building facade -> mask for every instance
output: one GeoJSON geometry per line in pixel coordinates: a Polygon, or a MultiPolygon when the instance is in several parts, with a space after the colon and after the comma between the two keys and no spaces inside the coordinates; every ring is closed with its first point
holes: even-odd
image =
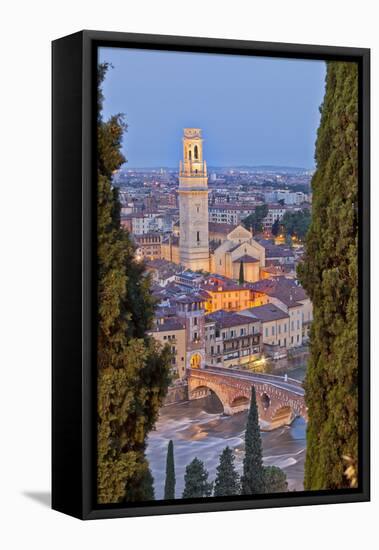
{"type": "Polygon", "coordinates": [[[186,333],[186,366],[190,368],[204,368],[205,364],[205,306],[203,297],[196,293],[191,294],[185,294],[180,296],[175,299],[178,317],[184,322],[186,333]]]}
{"type": "Polygon", "coordinates": [[[171,368],[174,378],[185,379],[186,371],[186,336],[185,323],[179,318],[160,319],[150,333],[156,341],[160,342],[162,346],[168,345],[172,354],[171,364],[171,368]]]}
{"type": "Polygon", "coordinates": [[[147,233],[135,236],[136,252],[136,258],[139,260],[153,260],[161,258],[161,247],[162,235],[158,233],[147,233]]]}
{"type": "Polygon", "coordinates": [[[255,361],[261,357],[261,325],[260,321],[251,317],[231,312],[219,311],[215,313],[206,315],[205,326],[206,361],[208,365],[228,367],[245,365],[255,361]]]}
{"type": "Polygon", "coordinates": [[[265,266],[265,248],[253,239],[252,233],[240,225],[231,231],[223,243],[215,249],[211,257],[211,272],[233,279],[238,279],[242,265],[244,281],[253,282],[260,280],[260,269],[265,266]]]}

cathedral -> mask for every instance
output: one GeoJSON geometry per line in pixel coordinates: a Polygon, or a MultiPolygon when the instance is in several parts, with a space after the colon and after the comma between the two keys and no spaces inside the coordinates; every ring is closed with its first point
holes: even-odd
{"type": "Polygon", "coordinates": [[[201,129],[195,128],[185,128],[183,139],[183,159],[180,163],[179,176],[179,226],[172,235],[162,245],[162,257],[175,263],[179,263],[189,270],[210,272],[233,279],[238,279],[241,272],[241,263],[245,282],[257,282],[261,277],[261,271],[265,266],[265,249],[253,239],[252,233],[240,225],[236,227],[226,235],[224,240],[214,249],[210,250],[208,214],[208,181],[206,163],[203,157],[203,142],[201,129]]]}

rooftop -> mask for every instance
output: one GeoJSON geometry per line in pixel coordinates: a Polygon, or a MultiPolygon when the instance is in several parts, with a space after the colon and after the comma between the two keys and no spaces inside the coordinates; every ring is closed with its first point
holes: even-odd
{"type": "Polygon", "coordinates": [[[175,317],[169,317],[171,318],[164,319],[164,321],[156,324],[152,330],[150,331],[153,332],[161,332],[177,330],[181,330],[185,328],[185,324],[179,318],[175,317]]]}
{"type": "Polygon", "coordinates": [[[242,256],[235,260],[233,260],[233,263],[256,263],[258,262],[259,264],[259,260],[249,255],[246,254],[242,256]]]}
{"type": "Polygon", "coordinates": [[[210,275],[212,276],[207,277],[201,285],[201,288],[204,290],[214,292],[233,291],[237,291],[246,290],[250,287],[245,284],[241,285],[235,281],[218,275],[214,276],[210,275]]]}
{"type": "Polygon", "coordinates": [[[257,321],[251,316],[223,310],[219,310],[205,316],[205,322],[214,322],[221,328],[227,328],[235,326],[243,325],[249,323],[253,323],[257,321]]]}
{"type": "Polygon", "coordinates": [[[208,224],[209,232],[217,233],[221,233],[227,235],[233,230],[236,226],[232,224],[223,223],[209,222],[208,224]]]}
{"type": "Polygon", "coordinates": [[[272,297],[276,298],[289,307],[300,306],[299,301],[307,299],[308,297],[305,291],[296,280],[288,278],[284,276],[280,276],[272,279],[264,279],[251,284],[250,288],[258,292],[262,292],[272,297]]]}
{"type": "Polygon", "coordinates": [[[265,305],[254,307],[247,310],[242,310],[241,315],[242,313],[243,316],[244,312],[248,312],[255,318],[263,322],[275,321],[276,320],[289,318],[288,314],[274,304],[265,304],[265,305]]]}

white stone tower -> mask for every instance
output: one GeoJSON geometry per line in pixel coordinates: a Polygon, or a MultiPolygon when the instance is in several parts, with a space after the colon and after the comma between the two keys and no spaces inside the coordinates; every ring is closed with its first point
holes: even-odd
{"type": "Polygon", "coordinates": [[[209,271],[210,267],[209,250],[208,217],[208,183],[206,163],[203,159],[201,129],[195,128],[185,128],[183,140],[183,161],[180,161],[179,182],[180,241],[179,240],[180,263],[191,270],[202,270],[209,271]]]}

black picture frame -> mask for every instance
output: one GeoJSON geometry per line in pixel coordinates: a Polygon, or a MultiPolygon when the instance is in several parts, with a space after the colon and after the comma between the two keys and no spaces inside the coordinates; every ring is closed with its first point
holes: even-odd
{"type": "Polygon", "coordinates": [[[82,31],[52,42],[52,115],[53,245],[52,378],[52,508],[81,519],[89,519],[199,512],[366,501],[370,498],[370,214],[370,49],[290,44],[92,31],[82,31]],[[359,350],[360,368],[359,395],[359,487],[355,489],[293,493],[186,501],[142,503],[100,506],[96,504],[96,367],[96,192],[96,89],[97,49],[101,45],[133,48],[310,59],[356,61],[359,67],[359,274],[359,350]]]}

